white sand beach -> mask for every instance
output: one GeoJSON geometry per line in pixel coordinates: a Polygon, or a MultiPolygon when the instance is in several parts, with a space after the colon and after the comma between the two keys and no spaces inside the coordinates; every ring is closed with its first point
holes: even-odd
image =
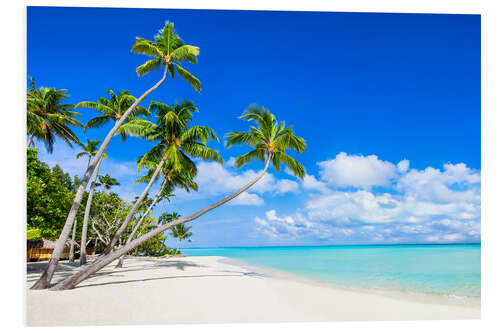
{"type": "MultiPolygon", "coordinates": [[[[129,257],[123,269],[114,269],[114,265],[110,265],[71,291],[27,291],[27,325],[32,326],[75,325],[179,324],[272,322],[347,321],[446,319],[480,319],[480,305],[441,304],[434,302],[345,290],[301,280],[296,280],[273,275],[262,274],[253,269],[229,263],[224,257],[137,258],[129,257]]],[[[40,275],[44,263],[28,263],[28,289],[40,275]]],[[[54,281],[68,275],[75,266],[63,262],[59,265],[54,281]]]]}

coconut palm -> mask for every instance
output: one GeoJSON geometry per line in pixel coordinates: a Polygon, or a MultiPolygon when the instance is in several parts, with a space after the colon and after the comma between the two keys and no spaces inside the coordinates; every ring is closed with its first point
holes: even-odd
{"type": "Polygon", "coordinates": [[[174,226],[171,231],[171,235],[175,238],[179,238],[178,239],[177,253],[180,253],[180,244],[182,240],[192,241],[190,239],[191,235],[192,237],[192,232],[188,231],[192,228],[190,227],[189,227],[184,224],[179,224],[175,226],[174,226]]]}
{"type": "Polygon", "coordinates": [[[164,213],[160,215],[158,219],[158,223],[159,225],[163,225],[164,224],[180,218],[180,214],[177,213],[177,212],[174,212],[170,213],[164,213]]]}
{"type": "MultiPolygon", "coordinates": [[[[86,204],[82,228],[80,247],[80,265],[87,263],[86,256],[86,252],[88,224],[91,206],[96,185],[96,182],[98,175],[102,158],[97,165],[92,176],[91,183],[89,190],[88,198],[86,204]]],[[[77,158],[84,156],[88,156],[88,160],[87,169],[92,157],[96,155],[100,141],[100,140],[92,141],[88,140],[88,145],[81,145],[84,151],[80,152],[77,156],[77,158]]],[[[76,223],[74,223],[73,234],[75,234],[76,223]]],[[[101,155],[105,158],[107,158],[106,154],[101,155]]],[[[71,248],[70,253],[71,255],[71,248]]]]}
{"type": "Polygon", "coordinates": [[[195,90],[201,92],[201,84],[199,80],[181,66],[182,62],[187,61],[193,64],[197,64],[197,57],[199,54],[199,48],[191,45],[185,45],[183,41],[178,35],[175,30],[172,22],[167,21],[164,26],[155,37],[153,41],[137,37],[136,41],[132,48],[132,52],[149,56],[153,58],[137,68],[136,70],[139,76],[147,74],[164,66],[167,68],[172,78],[175,77],[176,72],[185,80],[192,85],[195,90]]]}
{"type": "MultiPolygon", "coordinates": [[[[87,145],[85,145],[81,143],[79,144],[83,151],[78,153],[76,156],[77,160],[81,157],[88,157],[87,168],[90,163],[93,156],[97,153],[97,149],[101,141],[100,140],[96,140],[92,141],[87,139],[87,145]]],[[[107,155],[103,153],[103,157],[107,158],[107,155]]]]}
{"type": "Polygon", "coordinates": [[[240,167],[256,159],[264,162],[264,168],[254,179],[234,193],[211,205],[189,216],[177,219],[158,227],[139,237],[122,247],[102,257],[86,268],[61,281],[51,289],[58,290],[71,289],[87,278],[124,254],[159,234],[177,225],[192,221],[238,196],[259,181],[266,173],[271,162],[278,173],[281,168],[281,163],[285,164],[296,177],[303,178],[305,174],[305,168],[292,157],[287,154],[287,150],[294,150],[300,153],[306,150],[306,144],[304,139],[295,135],[291,127],[286,127],[284,122],[278,122],[273,114],[265,108],[253,105],[241,117],[242,119],[255,122],[257,126],[252,126],[248,132],[232,132],[227,137],[226,146],[230,147],[237,144],[248,145],[254,149],[236,159],[236,165],[240,167]]]}
{"type": "Polygon", "coordinates": [[[97,183],[96,186],[102,186],[104,190],[109,190],[114,186],[119,186],[120,184],[116,179],[111,177],[109,174],[104,174],[106,175],[100,175],[98,176],[100,183],[97,183]]]}
{"type": "Polygon", "coordinates": [[[140,137],[150,141],[158,142],[156,146],[142,156],[138,163],[139,168],[151,166],[151,161],[159,161],[145,189],[128,214],[122,225],[103,253],[108,254],[119,239],[160,173],[164,165],[168,160],[168,166],[173,173],[179,173],[185,170],[193,170],[197,167],[189,157],[195,157],[207,160],[223,163],[222,159],[216,151],[207,147],[206,143],[211,139],[219,140],[213,130],[207,126],[198,126],[187,127],[192,118],[192,112],[199,112],[191,101],[182,101],[171,106],[160,102],[152,102],[149,109],[156,114],[157,124],[141,119],[137,119],[122,126],[117,133],[125,132],[130,135],[140,137]]]}
{"type": "Polygon", "coordinates": [[[196,91],[201,91],[201,86],[200,81],[179,65],[185,61],[196,63],[199,52],[199,48],[194,46],[184,44],[182,40],[173,28],[173,23],[166,22],[164,28],[160,30],[156,36],[154,42],[138,37],[132,48],[132,52],[152,56],[156,58],[148,61],[136,69],[139,76],[144,75],[157,69],[164,68],[162,77],[156,84],[145,92],[124,112],[122,117],[116,122],[103,141],[101,147],[84,174],[67,217],[65,224],[57,241],[48,264],[44,272],[39,279],[30,289],[44,289],[49,287],[52,278],[72,225],[75,219],[78,208],[89,180],[97,165],[115,133],[129,115],[142,101],[146,97],[160,86],[165,81],[168,71],[173,79],[176,72],[172,69],[176,69],[180,76],[191,84],[196,91]]]}
{"type": "MultiPolygon", "coordinates": [[[[168,164],[164,164],[162,171],[164,179],[160,188],[153,201],[149,203],[148,207],[134,227],[127,239],[126,244],[128,244],[135,236],[144,219],[150,212],[153,207],[160,201],[166,198],[168,200],[173,194],[174,189],[178,187],[182,188],[188,192],[192,190],[198,191],[198,184],[192,181],[196,174],[197,169],[183,170],[181,173],[173,171],[168,164]]],[[[150,168],[145,176],[139,178],[136,182],[141,183],[149,182],[151,179],[158,164],[158,161],[151,161],[150,168]]],[[[116,266],[116,268],[123,267],[124,256],[122,256],[116,266]]]]}
{"type": "Polygon", "coordinates": [[[66,89],[57,90],[53,88],[42,87],[38,90],[32,77],[30,79],[30,84],[27,96],[27,134],[29,135],[28,146],[34,146],[34,139],[36,138],[44,142],[48,152],[52,154],[55,137],[59,137],[71,146],[74,143],[79,143],[78,137],[70,128],[70,126],[84,126],[73,117],[80,117],[79,113],[72,111],[74,108],[73,104],[62,104],[62,101],[70,96],[66,94],[66,89]]]}
{"type": "MultiPolygon", "coordinates": [[[[97,111],[102,114],[88,121],[84,128],[84,132],[90,128],[96,128],[101,127],[107,123],[119,121],[132,104],[137,100],[128,90],[120,91],[117,96],[113,90],[108,89],[107,93],[111,97],[108,99],[104,97],[99,98],[97,102],[85,101],[79,103],[74,107],[79,108],[89,108],[97,111]]],[[[147,108],[138,105],[135,109],[130,112],[124,122],[126,122],[139,116],[149,117],[149,112],[147,108]]],[[[126,138],[126,133],[120,134],[123,142],[126,138]]]]}

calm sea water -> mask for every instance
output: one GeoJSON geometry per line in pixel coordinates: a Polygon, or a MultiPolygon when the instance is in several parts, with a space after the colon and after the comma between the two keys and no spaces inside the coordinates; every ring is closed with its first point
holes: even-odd
{"type": "Polygon", "coordinates": [[[278,270],[317,281],[350,288],[393,290],[408,292],[479,298],[481,293],[480,244],[471,245],[399,245],[377,246],[335,246],[313,247],[273,247],[185,249],[181,251],[191,256],[225,256],[251,265],[278,270]]]}

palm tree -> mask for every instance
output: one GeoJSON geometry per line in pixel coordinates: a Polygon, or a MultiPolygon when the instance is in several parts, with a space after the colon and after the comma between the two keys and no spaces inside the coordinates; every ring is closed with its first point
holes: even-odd
{"type": "MultiPolygon", "coordinates": [[[[77,154],[76,157],[78,159],[81,157],[88,157],[87,167],[87,169],[89,165],[93,156],[97,153],[97,148],[99,145],[101,141],[100,140],[96,140],[92,141],[87,139],[87,145],[80,143],[79,144],[83,150],[83,151],[77,154]]],[[[103,153],[103,157],[107,158],[107,155],[103,153]]]]}
{"type": "Polygon", "coordinates": [[[283,121],[278,123],[274,115],[265,108],[253,105],[240,118],[250,121],[255,121],[257,126],[252,126],[248,132],[234,132],[229,134],[225,146],[230,147],[236,144],[243,144],[251,146],[253,150],[237,158],[236,165],[240,167],[249,162],[258,159],[264,162],[264,168],[254,179],[234,193],[211,205],[189,216],[177,219],[156,228],[130,242],[130,243],[97,260],[91,265],[56,284],[52,289],[57,290],[71,289],[87,278],[124,254],[159,234],[177,225],[192,221],[238,196],[259,181],[266,173],[271,161],[278,173],[282,161],[298,178],[303,178],[305,174],[305,168],[285,151],[292,149],[300,153],[306,150],[306,144],[304,139],[295,135],[291,127],[286,127],[283,121]]]}
{"type": "MultiPolygon", "coordinates": [[[[119,121],[130,107],[137,99],[128,91],[120,91],[117,96],[113,90],[109,89],[108,88],[107,93],[111,97],[108,99],[104,97],[99,98],[97,102],[85,101],[79,103],[74,107],[79,108],[89,108],[100,112],[102,115],[96,117],[88,121],[84,128],[84,132],[90,128],[96,128],[101,127],[107,123],[119,121]]],[[[147,108],[140,106],[138,106],[130,112],[124,122],[125,123],[139,116],[144,116],[149,117],[149,112],[147,108]]],[[[121,137],[124,142],[126,138],[126,134],[122,132],[121,137]]]]}
{"type": "Polygon", "coordinates": [[[177,253],[180,253],[180,244],[183,239],[186,240],[191,241],[190,238],[192,236],[192,232],[188,231],[192,228],[190,227],[189,227],[184,224],[179,224],[175,226],[174,226],[171,231],[171,235],[175,238],[179,238],[178,239],[177,253]]]}
{"type": "Polygon", "coordinates": [[[163,168],[164,164],[168,161],[168,165],[172,172],[179,173],[185,170],[194,170],[196,167],[190,156],[223,163],[222,159],[216,151],[207,147],[206,143],[211,139],[219,140],[213,130],[207,126],[198,126],[188,127],[188,123],[192,120],[192,112],[199,112],[191,101],[184,101],[171,106],[157,102],[151,102],[150,110],[156,112],[157,120],[156,124],[142,119],[137,119],[122,126],[117,133],[125,132],[130,135],[140,137],[150,141],[155,141],[159,143],[139,159],[138,167],[149,167],[152,161],[159,161],[145,189],[128,214],[123,223],[103,253],[108,254],[123,233],[163,168]]]}
{"type": "Polygon", "coordinates": [[[74,143],[79,143],[78,137],[70,128],[70,126],[84,126],[73,117],[80,117],[80,114],[72,111],[74,108],[73,104],[62,104],[62,101],[70,96],[66,94],[66,89],[57,90],[53,88],[42,87],[37,89],[33,78],[30,78],[30,86],[27,95],[27,134],[29,135],[28,146],[34,146],[34,137],[44,142],[48,152],[52,154],[55,137],[59,137],[71,146],[74,143]]]}
{"type": "Polygon", "coordinates": [[[142,38],[138,38],[132,47],[132,52],[152,56],[156,58],[148,61],[136,69],[139,77],[160,68],[163,66],[164,70],[161,78],[156,84],[141,95],[123,114],[106,136],[99,150],[84,174],[67,217],[65,224],[57,241],[48,264],[44,272],[39,279],[30,289],[44,289],[49,287],[51,281],[67,238],[77,213],[78,208],[89,180],[97,165],[115,133],[129,115],[142,101],[146,97],[160,86],[165,81],[168,71],[174,79],[175,68],[183,79],[189,82],[196,91],[201,91],[201,85],[199,80],[179,65],[185,61],[196,63],[199,52],[198,47],[185,44],[176,32],[171,22],[166,22],[164,28],[159,30],[154,42],[142,38]]]}
{"type": "Polygon", "coordinates": [[[98,176],[100,183],[97,183],[96,186],[102,186],[104,190],[109,190],[114,186],[119,186],[120,184],[116,179],[111,177],[109,174],[104,174],[106,175],[100,175],[98,176]]]}
{"type": "Polygon", "coordinates": [[[196,91],[201,92],[201,84],[199,80],[181,66],[182,61],[187,61],[193,64],[197,64],[197,57],[199,54],[199,47],[189,45],[185,45],[182,39],[178,35],[174,29],[174,23],[167,21],[164,28],[160,30],[158,34],[154,37],[154,42],[143,38],[137,37],[135,43],[132,48],[132,52],[149,56],[153,58],[147,61],[136,69],[139,76],[142,76],[160,68],[164,65],[173,79],[176,73],[193,86],[196,91]]]}
{"type": "Polygon", "coordinates": [[[180,218],[180,214],[176,212],[172,212],[174,213],[164,213],[160,215],[158,219],[158,223],[159,225],[163,225],[164,224],[180,218]]]}
{"type": "MultiPolygon", "coordinates": [[[[165,198],[169,201],[169,197],[173,196],[172,192],[178,187],[182,188],[188,192],[192,190],[198,191],[198,184],[193,181],[193,179],[196,175],[196,169],[192,170],[185,170],[181,173],[172,171],[168,164],[164,164],[162,172],[164,179],[160,188],[153,201],[148,206],[147,210],[142,215],[138,222],[135,224],[134,228],[127,238],[126,244],[130,243],[130,242],[136,234],[145,217],[148,215],[151,210],[157,203],[165,198]]],[[[158,161],[151,161],[150,168],[147,174],[136,181],[140,183],[149,182],[154,174],[158,161]]],[[[123,267],[123,265],[125,254],[120,259],[115,268],[123,267]]]]}
{"type": "MultiPolygon", "coordinates": [[[[87,263],[86,256],[86,252],[88,223],[89,219],[91,206],[95,189],[96,183],[102,159],[101,159],[97,165],[92,176],[88,197],[86,204],[82,228],[81,238],[80,245],[80,265],[87,263]]],[[[81,145],[84,150],[77,155],[77,158],[84,156],[88,156],[88,160],[87,169],[92,157],[96,155],[100,140],[91,141],[87,139],[88,143],[87,145],[81,145]]],[[[75,234],[76,223],[74,223],[73,234],[75,234]]],[[[104,153],[102,156],[105,158],[108,156],[104,153]]],[[[70,250],[70,259],[71,257],[71,248],[70,250]]]]}

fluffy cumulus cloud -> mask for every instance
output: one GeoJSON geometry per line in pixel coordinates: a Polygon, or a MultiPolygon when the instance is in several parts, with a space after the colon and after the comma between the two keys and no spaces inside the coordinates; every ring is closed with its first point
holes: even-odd
{"type": "Polygon", "coordinates": [[[347,242],[365,241],[380,242],[423,242],[438,243],[471,242],[480,241],[480,174],[478,170],[469,169],[464,163],[453,164],[447,163],[440,170],[429,167],[423,170],[411,169],[409,161],[403,160],[396,164],[381,160],[376,156],[359,156],[340,153],[333,159],[318,163],[320,179],[312,175],[306,175],[301,184],[303,189],[308,194],[303,204],[294,215],[288,216],[286,222],[274,218],[278,213],[266,214],[265,218],[256,218],[259,230],[274,237],[287,237],[286,230],[293,237],[300,237],[300,230],[304,237],[320,237],[347,242]],[[302,228],[305,224],[310,228],[302,228]],[[322,230],[317,233],[312,230],[322,230]]]}
{"type": "MultiPolygon", "coordinates": [[[[252,170],[241,171],[233,168],[232,165],[223,165],[213,162],[202,162],[197,163],[198,173],[195,179],[199,186],[199,191],[196,193],[190,193],[189,198],[203,199],[204,198],[229,194],[237,190],[247,184],[253,179],[258,176],[259,172],[252,170]]],[[[300,188],[300,184],[294,180],[288,179],[278,179],[272,173],[267,172],[263,178],[248,190],[230,202],[231,205],[252,205],[256,206],[263,205],[264,201],[262,195],[276,196],[288,193],[297,193],[300,188]]],[[[179,192],[178,196],[182,198],[184,194],[179,192]]]]}
{"type": "MultiPolygon", "coordinates": [[[[320,168],[319,174],[322,180],[333,187],[344,188],[349,187],[370,188],[374,186],[387,186],[398,174],[398,168],[393,163],[380,160],[377,156],[373,155],[365,156],[351,155],[341,152],[334,159],[320,162],[318,164],[320,168]]],[[[403,163],[400,169],[404,169],[405,164],[403,163]]]]}

